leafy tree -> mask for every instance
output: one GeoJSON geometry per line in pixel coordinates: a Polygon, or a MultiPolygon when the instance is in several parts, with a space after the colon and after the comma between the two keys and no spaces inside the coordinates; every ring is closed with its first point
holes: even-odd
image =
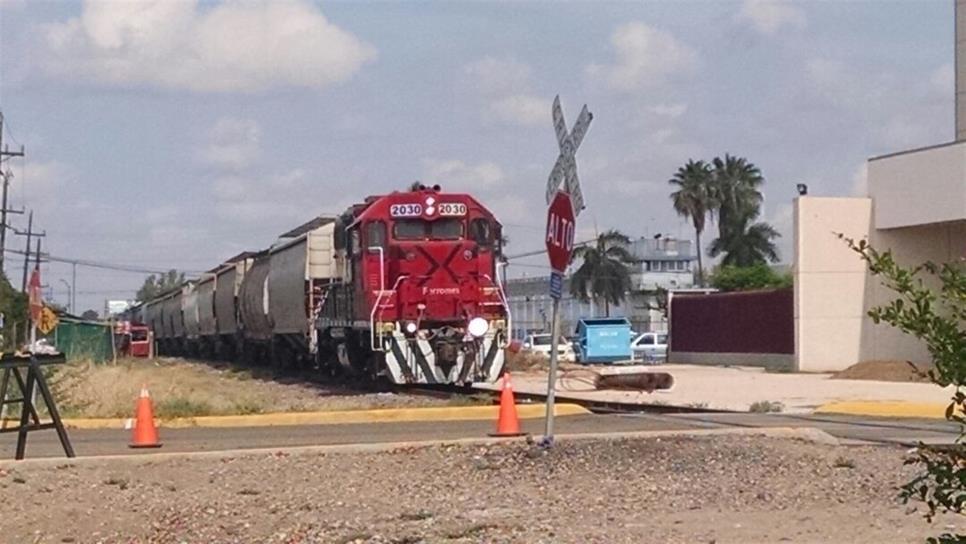
{"type": "Polygon", "coordinates": [[[680,168],[668,182],[677,189],[670,196],[675,210],[680,216],[691,220],[696,234],[696,249],[698,269],[698,285],[704,285],[704,277],[702,257],[701,235],[704,230],[707,214],[716,208],[716,201],[712,183],[712,171],[710,165],[701,160],[697,161],[690,160],[680,168]]]}
{"type": "Polygon", "coordinates": [[[777,248],[773,240],[781,235],[766,222],[751,223],[751,217],[744,219],[741,224],[722,232],[721,236],[713,241],[709,249],[709,254],[713,257],[724,254],[721,263],[724,266],[748,267],[769,262],[776,262],[779,258],[777,248]]]}
{"type": "Polygon", "coordinates": [[[711,244],[709,254],[713,257],[724,254],[722,265],[746,266],[778,260],[779,256],[773,240],[779,236],[776,230],[765,222],[755,222],[760,214],[763,197],[760,190],[765,181],[758,167],[744,158],[725,154],[724,158],[718,157],[712,160],[711,177],[711,198],[713,205],[712,213],[717,214],[719,235],[711,244]]]}
{"type": "Polygon", "coordinates": [[[95,310],[89,309],[82,313],[81,317],[83,320],[94,321],[99,320],[99,315],[95,310]]]}
{"type": "Polygon", "coordinates": [[[598,236],[594,244],[579,247],[574,250],[573,256],[583,261],[571,278],[570,291],[574,297],[583,302],[593,301],[595,306],[599,306],[598,301],[604,301],[605,315],[609,316],[610,304],[618,304],[624,300],[626,292],[631,288],[630,265],[635,261],[627,248],[630,238],[616,230],[608,230],[598,236]]]}
{"type": "Polygon", "coordinates": [[[739,229],[742,224],[758,216],[763,198],[760,189],[764,183],[764,179],[758,167],[746,159],[725,154],[724,158],[717,157],[712,160],[712,170],[711,175],[712,193],[719,224],[719,235],[723,237],[728,230],[739,229]]]}
{"type": "MultiPolygon", "coordinates": [[[[883,284],[898,295],[891,303],[870,310],[869,315],[875,323],[886,323],[916,337],[925,343],[934,365],[928,373],[930,380],[941,387],[952,385],[956,387],[945,413],[945,418],[960,425],[960,434],[954,446],[918,445],[916,457],[906,463],[918,465],[922,470],[916,477],[901,487],[900,498],[905,502],[916,501],[925,503],[928,509],[924,517],[931,522],[938,513],[963,514],[966,507],[966,450],[963,446],[966,435],[966,395],[963,391],[966,382],[966,276],[962,263],[948,263],[940,265],[930,262],[911,268],[898,265],[890,251],[880,252],[863,240],[856,242],[839,235],[865,260],[872,275],[882,278],[883,284]],[[937,290],[928,285],[939,285],[937,290]]],[[[938,544],[960,543],[966,541],[966,535],[945,533],[927,541],[938,544]]]]}
{"type": "Polygon", "coordinates": [[[711,277],[711,285],[722,291],[735,291],[772,288],[792,287],[792,278],[790,274],[779,274],[766,264],[761,263],[746,267],[724,266],[718,268],[711,277]]]}
{"type": "Polygon", "coordinates": [[[2,349],[7,345],[11,345],[15,340],[13,333],[15,326],[18,330],[23,331],[27,320],[27,295],[18,291],[13,288],[5,275],[0,271],[0,311],[4,316],[4,323],[2,328],[0,328],[0,349],[2,349]]]}
{"type": "Polygon", "coordinates": [[[149,301],[181,285],[185,282],[185,273],[179,273],[175,270],[171,269],[167,273],[159,275],[152,274],[145,279],[144,283],[137,293],[136,297],[138,301],[149,301]]]}

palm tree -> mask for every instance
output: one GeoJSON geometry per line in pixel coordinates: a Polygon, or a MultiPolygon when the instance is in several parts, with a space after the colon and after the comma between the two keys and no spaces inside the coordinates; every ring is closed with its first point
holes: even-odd
{"type": "Polygon", "coordinates": [[[696,235],[696,249],[698,269],[698,283],[703,287],[704,281],[702,256],[701,235],[704,229],[707,214],[716,207],[712,182],[712,173],[710,165],[701,160],[697,161],[690,160],[680,168],[668,182],[677,189],[670,195],[675,210],[678,214],[686,219],[690,219],[694,227],[696,235]]]}
{"type": "Polygon", "coordinates": [[[734,225],[723,235],[713,241],[708,253],[713,257],[724,254],[721,262],[721,266],[732,266],[745,267],[757,264],[765,264],[770,261],[775,263],[779,258],[778,252],[773,240],[781,236],[774,228],[764,222],[751,223],[752,218],[745,218],[740,225],[734,225]]]}
{"type": "Polygon", "coordinates": [[[712,197],[715,203],[719,226],[719,236],[724,237],[726,231],[732,228],[739,228],[749,219],[757,217],[763,198],[760,189],[765,180],[757,166],[743,158],[725,154],[724,158],[717,157],[712,160],[712,197]]]}
{"type": "Polygon", "coordinates": [[[610,304],[618,304],[624,300],[626,292],[631,288],[631,270],[629,265],[635,261],[627,248],[630,238],[616,230],[608,230],[598,236],[594,244],[581,246],[574,250],[573,257],[582,259],[581,265],[571,277],[570,291],[573,296],[582,302],[593,302],[596,307],[599,300],[603,300],[605,307],[605,315],[609,316],[610,304]]]}

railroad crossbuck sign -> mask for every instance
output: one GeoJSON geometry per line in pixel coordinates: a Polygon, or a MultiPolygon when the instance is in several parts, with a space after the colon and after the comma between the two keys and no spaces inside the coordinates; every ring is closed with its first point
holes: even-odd
{"type": "Polygon", "coordinates": [[[568,133],[558,94],[553,102],[552,111],[552,118],[560,152],[557,160],[548,179],[546,190],[546,202],[550,204],[561,185],[564,181],[564,191],[571,196],[574,211],[577,216],[585,206],[576,169],[575,154],[585,135],[593,116],[584,105],[570,133],[568,133]]]}
{"type": "Polygon", "coordinates": [[[548,253],[551,267],[555,273],[562,274],[570,263],[575,233],[575,223],[574,208],[569,195],[562,191],[557,191],[548,209],[546,235],[546,246],[548,253]]]}

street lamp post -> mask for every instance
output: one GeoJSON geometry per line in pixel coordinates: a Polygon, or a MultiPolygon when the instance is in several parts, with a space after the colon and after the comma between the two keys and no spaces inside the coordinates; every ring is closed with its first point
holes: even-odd
{"type": "Polygon", "coordinates": [[[71,284],[63,279],[58,280],[64,284],[67,289],[67,295],[68,301],[67,308],[69,313],[73,314],[74,312],[72,296],[72,292],[73,292],[71,284]]]}

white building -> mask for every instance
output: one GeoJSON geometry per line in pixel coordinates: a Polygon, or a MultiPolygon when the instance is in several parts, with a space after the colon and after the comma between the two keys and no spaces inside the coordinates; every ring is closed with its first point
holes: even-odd
{"type": "MultiPolygon", "coordinates": [[[[609,314],[615,317],[628,317],[635,331],[666,330],[667,324],[660,291],[690,288],[693,284],[692,263],[695,259],[691,241],[671,238],[658,237],[636,239],[627,247],[635,259],[631,275],[632,289],[627,293],[623,305],[610,305],[609,314]]],[[[508,281],[507,294],[513,316],[513,333],[515,338],[521,338],[530,332],[550,332],[552,300],[549,295],[549,280],[547,276],[512,279],[508,281]]],[[[571,295],[569,278],[566,277],[561,302],[561,329],[566,335],[573,332],[579,319],[585,317],[603,316],[606,309],[579,302],[571,295]]],[[[572,268],[580,265],[575,262],[572,268]]]]}

